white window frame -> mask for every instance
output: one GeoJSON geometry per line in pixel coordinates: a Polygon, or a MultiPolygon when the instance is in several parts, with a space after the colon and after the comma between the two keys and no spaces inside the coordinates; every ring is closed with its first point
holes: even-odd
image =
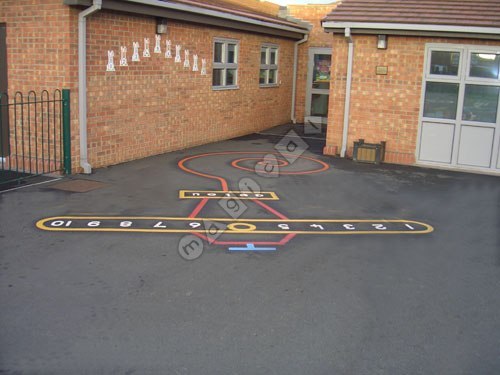
{"type": "Polygon", "coordinates": [[[266,51],[266,59],[265,64],[260,63],[259,73],[258,78],[259,76],[259,87],[279,87],[279,46],[275,44],[267,43],[263,43],[261,47],[259,55],[259,61],[261,61],[261,55],[264,48],[266,51]],[[269,73],[272,69],[276,71],[276,82],[269,82],[269,73]],[[271,64],[270,61],[271,52],[272,48],[276,50],[276,64],[271,64]],[[266,70],[265,82],[260,84],[260,74],[261,70],[266,70]]]}
{"type": "Polygon", "coordinates": [[[467,61],[466,62],[466,73],[465,77],[466,81],[473,81],[479,84],[488,84],[497,86],[500,81],[500,74],[498,78],[492,78],[478,77],[470,76],[470,71],[472,60],[472,53],[482,54],[480,53],[489,54],[496,54],[496,55],[500,54],[500,48],[489,48],[485,46],[477,46],[477,48],[470,48],[468,53],[466,57],[467,61]]]}
{"type": "Polygon", "coordinates": [[[220,38],[215,38],[213,43],[212,72],[212,90],[220,90],[237,89],[239,88],[238,84],[239,46],[239,41],[234,39],[220,38]],[[230,44],[235,45],[235,54],[234,63],[227,63],[228,51],[228,45],[230,44]],[[227,86],[226,81],[227,75],[226,73],[228,69],[232,69],[236,71],[235,74],[235,83],[227,86]],[[216,43],[222,44],[222,62],[215,62],[215,47],[216,43]],[[213,77],[215,70],[222,70],[222,85],[213,85],[213,77]]]}
{"type": "MultiPolygon", "coordinates": [[[[471,167],[458,164],[458,152],[462,125],[468,125],[482,127],[487,127],[495,129],[495,134],[500,131],[500,98],[498,101],[496,122],[493,123],[463,120],[463,109],[466,84],[500,87],[500,75],[498,79],[491,78],[473,77],[470,76],[471,53],[477,53],[496,54],[500,53],[500,46],[471,45],[467,44],[453,44],[427,43],[425,49],[425,61],[420,100],[420,104],[419,123],[417,137],[417,145],[415,155],[418,164],[423,165],[449,167],[456,169],[467,169],[471,167]],[[429,123],[446,123],[455,125],[455,132],[452,149],[452,158],[450,163],[438,162],[419,160],[422,131],[422,125],[424,122],[429,123]],[[429,117],[424,117],[424,108],[427,82],[456,83],[459,85],[456,119],[445,119],[429,117]],[[440,75],[430,73],[431,52],[438,51],[460,52],[460,61],[459,65],[458,76],[440,75]]],[[[497,171],[500,169],[500,164],[495,167],[496,161],[500,152],[500,137],[496,136],[494,140],[492,154],[492,163],[490,168],[477,167],[473,167],[474,170],[497,171]]]]}

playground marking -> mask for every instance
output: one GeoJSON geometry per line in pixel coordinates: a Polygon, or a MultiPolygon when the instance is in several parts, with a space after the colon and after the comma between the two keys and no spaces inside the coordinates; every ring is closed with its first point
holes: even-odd
{"type": "Polygon", "coordinates": [[[232,160],[231,167],[258,174],[260,167],[267,177],[272,176],[275,167],[280,168],[279,175],[304,175],[322,172],[330,168],[328,164],[315,158],[279,152],[241,151],[231,151],[200,154],[186,157],[178,162],[178,167],[185,172],[217,182],[220,190],[179,190],[179,199],[196,199],[196,204],[188,217],[139,216],[61,216],[42,219],[35,224],[38,229],[46,231],[73,232],[114,232],[137,233],[168,233],[191,234],[211,244],[229,246],[228,251],[275,251],[277,246],[283,246],[298,235],[318,235],[425,234],[433,232],[434,228],[426,223],[409,220],[367,219],[291,219],[264,200],[280,200],[275,192],[263,192],[250,188],[247,182],[239,187],[244,190],[230,190],[228,181],[220,176],[199,171],[186,164],[201,158],[227,156],[244,156],[232,160]],[[245,218],[226,211],[232,218],[220,218],[200,217],[211,199],[219,199],[218,205],[224,208],[222,203],[229,203],[233,200],[249,200],[246,204],[260,206],[259,212],[264,211],[276,218],[270,219],[245,218]],[[290,158],[303,162],[292,168],[290,158]],[[306,168],[302,167],[304,162],[314,163],[306,168]],[[239,241],[234,237],[245,235],[239,241]],[[283,238],[274,240],[275,234],[283,238]]]}
{"type": "Polygon", "coordinates": [[[191,190],[179,190],[179,199],[204,199],[202,198],[210,199],[232,199],[247,200],[251,199],[258,200],[280,200],[275,192],[263,192],[237,191],[225,191],[191,190]]]}
{"type": "Polygon", "coordinates": [[[256,252],[260,252],[275,251],[278,249],[275,247],[256,247],[253,243],[249,243],[244,247],[229,247],[228,250],[231,251],[239,251],[256,252]]]}
{"type": "Polygon", "coordinates": [[[169,217],[160,217],[84,216],[62,216],[41,219],[36,224],[37,228],[48,231],[87,232],[131,232],[154,233],[206,233],[205,222],[217,222],[225,234],[292,234],[325,235],[376,234],[425,234],[434,231],[433,227],[425,223],[408,220],[395,220],[375,219],[371,220],[347,219],[326,220],[322,219],[248,219],[169,217]]]}

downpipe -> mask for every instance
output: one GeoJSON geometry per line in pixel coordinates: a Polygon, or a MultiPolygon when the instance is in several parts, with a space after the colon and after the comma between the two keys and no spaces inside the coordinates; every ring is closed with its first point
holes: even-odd
{"type": "Polygon", "coordinates": [[[350,28],[345,28],[345,39],[348,44],[348,52],[347,69],[346,86],[343,127],[342,142],[340,157],[345,158],[347,147],[349,125],[350,107],[351,92],[352,80],[353,56],[354,56],[354,44],[350,28]]]}
{"type": "Polygon", "coordinates": [[[88,161],[87,127],[87,88],[86,55],[86,18],[92,14],[99,11],[102,7],[102,0],[93,0],[93,5],[79,13],[78,18],[78,86],[79,108],[79,122],[80,144],[80,166],[82,167],[85,174],[89,174],[92,172],[92,168],[88,161]]]}
{"type": "Polygon", "coordinates": [[[295,111],[296,107],[296,91],[297,81],[298,59],[298,48],[300,44],[305,43],[308,39],[308,34],[305,34],[304,38],[294,43],[294,62],[293,69],[292,88],[292,92],[291,115],[291,120],[294,125],[297,123],[295,111]]]}

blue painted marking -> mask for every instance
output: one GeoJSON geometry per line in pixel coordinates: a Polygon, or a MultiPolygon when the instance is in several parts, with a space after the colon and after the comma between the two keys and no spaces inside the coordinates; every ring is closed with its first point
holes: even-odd
{"type": "Polygon", "coordinates": [[[251,243],[249,243],[245,246],[247,247],[231,247],[227,249],[230,251],[275,251],[278,249],[274,247],[255,247],[255,245],[251,243]]]}

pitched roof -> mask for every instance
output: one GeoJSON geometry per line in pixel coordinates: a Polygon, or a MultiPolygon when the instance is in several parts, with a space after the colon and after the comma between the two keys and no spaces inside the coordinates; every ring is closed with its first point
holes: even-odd
{"type": "Polygon", "coordinates": [[[286,20],[278,16],[279,6],[276,4],[276,12],[272,12],[274,7],[267,4],[263,4],[257,0],[238,1],[230,0],[161,0],[159,1],[188,5],[209,10],[217,11],[258,20],[298,28],[302,27],[296,23],[286,20]],[[241,3],[247,3],[244,5],[241,3]]]}
{"type": "Polygon", "coordinates": [[[345,0],[323,19],[323,25],[327,22],[331,26],[337,23],[353,22],[362,23],[439,25],[474,27],[500,28],[500,0],[345,0]]]}
{"type": "MultiPolygon", "coordinates": [[[[299,40],[309,33],[309,27],[305,24],[292,19],[285,19],[278,16],[279,6],[258,0],[104,0],[101,9],[151,16],[215,26],[243,31],[277,36],[299,40]]],[[[63,0],[64,4],[72,6],[89,6],[93,5],[93,0],[63,0]]]]}

